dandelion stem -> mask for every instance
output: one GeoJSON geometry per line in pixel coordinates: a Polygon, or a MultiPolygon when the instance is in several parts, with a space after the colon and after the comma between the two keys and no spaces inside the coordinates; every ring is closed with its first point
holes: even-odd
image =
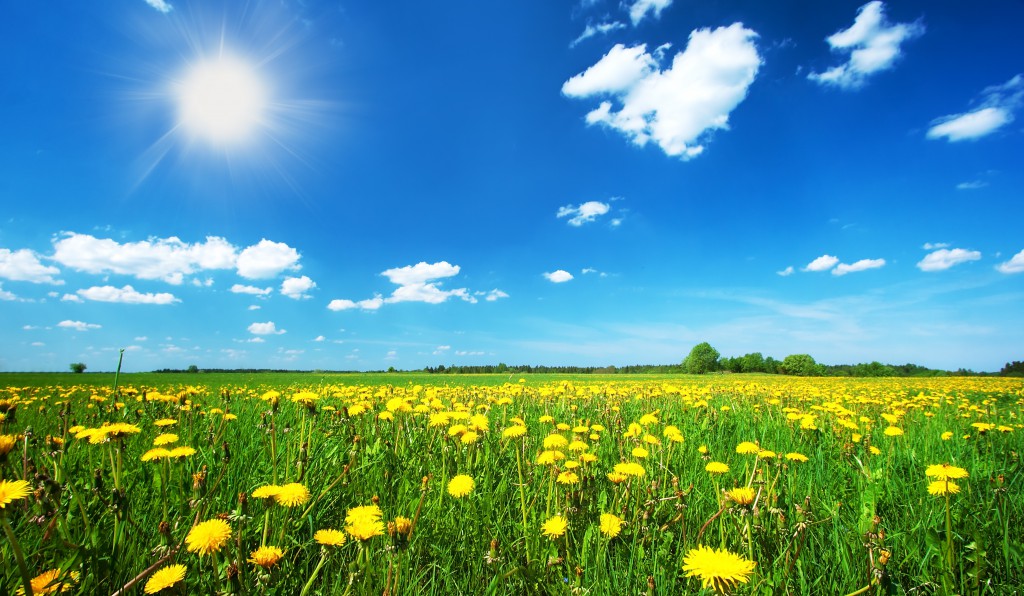
{"type": "Polygon", "coordinates": [[[28,596],[32,596],[33,592],[31,582],[31,577],[26,566],[23,554],[18,541],[4,513],[0,509],[0,522],[3,526],[5,532],[13,550],[20,574],[21,574],[23,585],[25,592],[28,596]]]}

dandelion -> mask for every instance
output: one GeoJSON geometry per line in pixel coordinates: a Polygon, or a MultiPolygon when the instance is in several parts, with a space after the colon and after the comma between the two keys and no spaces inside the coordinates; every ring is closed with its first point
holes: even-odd
{"type": "Polygon", "coordinates": [[[610,539],[619,535],[624,523],[622,519],[613,514],[605,513],[600,516],[600,532],[610,539]]]}
{"type": "Polygon", "coordinates": [[[524,426],[520,425],[516,425],[508,427],[504,430],[502,434],[502,438],[517,438],[522,436],[526,434],[528,429],[524,426]]]}
{"type": "Polygon", "coordinates": [[[201,556],[219,551],[230,538],[232,533],[231,529],[227,522],[219,519],[213,519],[198,524],[191,529],[186,538],[187,550],[191,552],[196,552],[201,556]]]}
{"type": "MultiPolygon", "coordinates": [[[[45,595],[60,592],[67,592],[72,590],[74,585],[78,580],[79,576],[79,572],[73,571],[61,578],[61,569],[52,569],[41,574],[32,579],[29,583],[32,589],[33,594],[45,595]]],[[[19,588],[17,592],[18,596],[25,594],[24,588],[19,588]]]]}
{"type": "Polygon", "coordinates": [[[957,479],[967,478],[970,475],[966,469],[944,463],[942,464],[931,465],[926,468],[925,473],[926,477],[933,477],[938,480],[957,479]]]}
{"type": "Polygon", "coordinates": [[[808,458],[804,455],[800,453],[796,452],[786,453],[786,459],[790,461],[805,463],[808,461],[808,458]]]}
{"type": "Polygon", "coordinates": [[[261,499],[274,498],[281,490],[280,486],[271,484],[262,486],[256,489],[251,493],[250,497],[261,499]]]}
{"type": "Polygon", "coordinates": [[[742,506],[746,506],[751,504],[755,501],[756,493],[752,487],[739,487],[728,491],[728,495],[733,501],[742,506]]]}
{"type": "Polygon", "coordinates": [[[461,436],[460,440],[462,443],[467,445],[475,443],[479,437],[478,433],[474,431],[468,431],[461,436]]]}
{"type": "Polygon", "coordinates": [[[299,483],[291,483],[280,487],[273,497],[277,504],[287,507],[293,507],[302,505],[308,502],[311,496],[308,488],[299,483]]]}
{"type": "Polygon", "coordinates": [[[334,529],[320,529],[314,535],[314,540],[318,543],[325,546],[342,546],[346,541],[346,535],[344,532],[334,529]]]}
{"type": "Polygon", "coordinates": [[[189,457],[195,454],[196,450],[194,448],[187,446],[180,446],[170,450],[170,457],[175,458],[184,458],[189,457]]]}
{"type": "Polygon", "coordinates": [[[462,474],[454,477],[450,480],[447,486],[447,492],[452,496],[456,498],[461,498],[471,493],[475,486],[475,481],[471,476],[462,474]]]}
{"type": "Polygon", "coordinates": [[[741,454],[756,454],[760,451],[760,447],[756,444],[752,442],[746,441],[739,444],[736,448],[736,453],[741,454]]]}
{"type": "Polygon", "coordinates": [[[729,472],[729,466],[723,462],[712,461],[705,466],[705,470],[709,473],[714,474],[724,474],[729,472]]]}
{"type": "Polygon", "coordinates": [[[14,501],[22,499],[32,493],[29,489],[30,483],[24,480],[8,481],[4,481],[0,480],[0,509],[5,509],[7,505],[14,501]]]}
{"type": "Polygon", "coordinates": [[[185,565],[179,564],[174,564],[160,569],[152,575],[145,585],[144,590],[145,594],[155,594],[165,589],[173,586],[184,579],[185,573],[187,569],[185,565]]]}
{"type": "Polygon", "coordinates": [[[394,521],[387,524],[388,534],[393,537],[397,534],[401,536],[408,537],[412,529],[412,520],[402,516],[397,516],[394,521]]]}
{"type": "Polygon", "coordinates": [[[884,431],[884,435],[891,437],[901,436],[905,433],[901,428],[894,426],[888,426],[884,431]]]}
{"type": "Polygon", "coordinates": [[[0,435],[0,462],[2,462],[13,449],[17,446],[19,439],[19,435],[8,435],[0,435]]]}
{"type": "Polygon", "coordinates": [[[614,471],[629,476],[641,477],[645,475],[646,471],[643,466],[638,463],[632,462],[620,462],[613,467],[614,471]]]}
{"type": "Polygon", "coordinates": [[[564,535],[566,533],[568,525],[567,521],[563,516],[557,515],[545,521],[542,525],[542,533],[553,540],[564,535]]]}
{"type": "Polygon", "coordinates": [[[719,592],[723,592],[739,583],[747,583],[754,570],[756,564],[752,561],[723,549],[714,549],[704,546],[689,551],[684,559],[683,569],[688,577],[696,577],[701,580],[703,588],[712,588],[719,592]]]}
{"type": "Polygon", "coordinates": [[[277,564],[284,557],[284,552],[280,547],[274,546],[263,546],[251,552],[249,562],[262,568],[267,569],[277,564]]]}
{"type": "Polygon", "coordinates": [[[633,456],[642,459],[649,457],[649,451],[642,447],[634,447],[631,452],[633,456]]]}
{"type": "Polygon", "coordinates": [[[550,434],[543,441],[543,447],[548,450],[558,449],[566,446],[570,443],[565,437],[559,434],[550,434]]]}
{"type": "Polygon", "coordinates": [[[154,422],[154,425],[158,427],[164,427],[171,426],[177,424],[177,420],[173,419],[168,418],[164,419],[161,419],[154,422]]]}
{"type": "Polygon", "coordinates": [[[174,443],[178,441],[179,439],[178,435],[174,434],[166,433],[165,434],[161,434],[156,437],[153,442],[153,446],[160,446],[174,443]]]}
{"type": "Polygon", "coordinates": [[[936,496],[945,496],[953,494],[958,494],[960,491],[960,487],[956,483],[946,480],[937,480],[929,483],[928,490],[929,494],[936,496]]]}
{"type": "Polygon", "coordinates": [[[613,471],[607,474],[608,480],[616,484],[621,483],[625,481],[630,477],[625,474],[620,472],[613,471]]]}
{"type": "Polygon", "coordinates": [[[148,462],[155,460],[167,458],[171,456],[171,451],[162,447],[156,447],[145,452],[141,457],[141,461],[148,462]]]}
{"type": "Polygon", "coordinates": [[[565,485],[571,485],[579,483],[579,477],[576,473],[569,471],[563,471],[557,476],[556,481],[557,483],[565,485]]]}

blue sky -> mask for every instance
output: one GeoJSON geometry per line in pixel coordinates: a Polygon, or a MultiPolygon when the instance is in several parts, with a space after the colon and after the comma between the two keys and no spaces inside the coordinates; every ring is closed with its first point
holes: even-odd
{"type": "Polygon", "coordinates": [[[0,164],[0,370],[65,370],[72,361],[111,371],[123,347],[126,369],[255,367],[364,370],[483,363],[608,365],[679,362],[697,342],[709,341],[724,355],[809,353],[824,363],[885,362],[992,371],[1021,356],[1024,334],[1023,168],[1024,4],[1006,2],[698,2],[671,0],[500,2],[189,2],[185,0],[118,0],[113,2],[5,5],[0,37],[0,164]]]}

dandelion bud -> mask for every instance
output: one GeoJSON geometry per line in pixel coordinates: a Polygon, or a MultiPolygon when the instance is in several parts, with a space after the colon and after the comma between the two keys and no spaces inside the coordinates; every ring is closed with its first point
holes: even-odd
{"type": "Polygon", "coordinates": [[[379,497],[380,496],[375,495],[371,498],[371,502],[375,505],[379,505],[380,500],[379,497]]]}
{"type": "Polygon", "coordinates": [[[165,536],[169,536],[171,531],[171,526],[169,522],[165,521],[161,521],[158,525],[158,531],[161,535],[165,536]]]}

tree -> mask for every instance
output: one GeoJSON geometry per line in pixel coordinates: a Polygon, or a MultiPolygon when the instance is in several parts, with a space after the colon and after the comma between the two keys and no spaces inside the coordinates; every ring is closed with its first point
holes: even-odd
{"type": "Polygon", "coordinates": [[[719,361],[720,353],[707,342],[702,342],[693,348],[682,364],[685,371],[690,374],[703,374],[719,370],[719,361]]]}
{"type": "Polygon", "coordinates": [[[199,369],[197,365],[193,364],[188,367],[187,372],[190,373],[198,373],[199,369]]]}
{"type": "Polygon", "coordinates": [[[84,373],[87,367],[85,363],[80,362],[70,363],[70,370],[75,373],[84,373]]]}
{"type": "Polygon", "coordinates": [[[744,355],[741,362],[742,372],[765,372],[765,360],[763,356],[760,352],[755,352],[744,355]]]}
{"type": "Polygon", "coordinates": [[[821,376],[824,368],[817,364],[813,357],[807,354],[792,354],[785,357],[783,361],[778,366],[778,370],[781,374],[799,376],[821,376]]]}

